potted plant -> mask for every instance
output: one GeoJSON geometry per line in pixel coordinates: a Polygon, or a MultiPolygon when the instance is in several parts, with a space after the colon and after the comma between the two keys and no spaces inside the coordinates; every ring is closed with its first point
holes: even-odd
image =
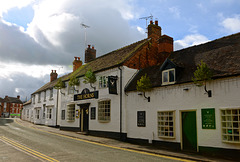
{"type": "Polygon", "coordinates": [[[92,84],[96,82],[96,77],[94,73],[93,73],[91,69],[89,69],[85,74],[84,81],[82,81],[86,84],[88,84],[89,83],[91,87],[92,87],[95,91],[96,87],[93,87],[92,84]]]}
{"type": "Polygon", "coordinates": [[[208,95],[209,98],[210,96],[211,98],[212,94],[211,90],[207,90],[206,85],[207,81],[211,80],[211,79],[213,75],[212,71],[208,68],[207,64],[205,63],[201,60],[201,63],[197,66],[197,70],[194,73],[194,77],[192,79],[194,83],[195,84],[200,87],[203,86],[204,86],[204,89],[208,95]]]}
{"type": "Polygon", "coordinates": [[[150,101],[150,97],[146,97],[145,92],[150,91],[152,89],[152,85],[150,79],[147,75],[146,73],[145,75],[140,78],[137,82],[137,86],[136,87],[138,91],[143,92],[141,93],[138,95],[142,95],[142,93],[143,93],[144,99],[145,97],[148,101],[149,103],[150,101]]]}

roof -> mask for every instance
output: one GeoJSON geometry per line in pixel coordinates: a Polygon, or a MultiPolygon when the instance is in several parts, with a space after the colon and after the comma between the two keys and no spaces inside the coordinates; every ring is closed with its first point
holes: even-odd
{"type": "Polygon", "coordinates": [[[12,103],[17,103],[22,104],[22,101],[16,97],[5,97],[4,100],[5,102],[12,103]]]}
{"type": "Polygon", "coordinates": [[[72,73],[68,74],[67,74],[55,80],[51,82],[49,82],[44,85],[33,93],[31,94],[34,94],[44,91],[48,89],[52,89],[57,83],[59,81],[57,80],[61,78],[63,81],[65,77],[66,78],[72,73]]]}
{"type": "Polygon", "coordinates": [[[70,79],[69,78],[73,75],[79,77],[84,75],[85,74],[87,70],[91,69],[94,72],[104,71],[105,70],[116,67],[121,65],[126,61],[132,56],[148,42],[151,40],[149,39],[143,39],[143,40],[136,42],[130,45],[124,47],[120,49],[116,50],[104,55],[97,58],[85,64],[80,67],[70,75],[68,76],[70,77],[65,78],[65,81],[70,79]]]}
{"type": "MultiPolygon", "coordinates": [[[[83,65],[73,72],[61,77],[62,81],[66,81],[70,79],[70,77],[74,76],[79,77],[83,76],[86,72],[86,71],[90,69],[94,72],[103,71],[111,68],[116,67],[121,65],[131,57],[136,52],[144,45],[152,39],[144,39],[140,41],[139,41],[119,49],[106,54],[95,59],[83,65]]],[[[58,79],[47,83],[33,93],[34,94],[53,88],[56,84],[59,78],[58,79]]]]}
{"type": "MultiPolygon", "coordinates": [[[[240,32],[232,35],[221,38],[207,43],[191,47],[177,51],[173,52],[168,58],[177,68],[176,84],[184,83],[192,81],[193,74],[199,64],[200,64],[201,60],[210,68],[213,73],[213,79],[216,78],[233,76],[240,75],[240,32]]],[[[142,77],[140,76],[147,74],[152,82],[152,87],[157,87],[161,86],[162,76],[162,70],[161,72],[162,65],[158,65],[160,66],[155,66],[140,70],[132,80],[126,87],[125,90],[128,91],[136,90],[136,85],[137,81],[142,77]]]]}
{"type": "Polygon", "coordinates": [[[4,99],[0,97],[0,103],[5,101],[4,100],[4,99]]]}
{"type": "Polygon", "coordinates": [[[33,100],[30,99],[24,103],[23,102],[23,106],[31,104],[31,101],[33,100]]]}

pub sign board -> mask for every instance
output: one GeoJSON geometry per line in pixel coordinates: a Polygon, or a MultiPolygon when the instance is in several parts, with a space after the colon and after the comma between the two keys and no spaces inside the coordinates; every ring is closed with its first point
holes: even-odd
{"type": "Polygon", "coordinates": [[[215,109],[213,108],[208,108],[204,109],[201,109],[202,121],[202,129],[216,129],[215,118],[215,109]]]}
{"type": "Polygon", "coordinates": [[[146,125],[146,112],[144,111],[137,111],[137,126],[140,127],[145,127],[146,125]]]}
{"type": "Polygon", "coordinates": [[[109,94],[116,94],[117,96],[117,81],[118,77],[116,76],[108,76],[108,82],[109,94]]]}
{"type": "Polygon", "coordinates": [[[90,92],[90,90],[86,88],[84,89],[83,90],[80,94],[75,94],[74,97],[74,101],[80,100],[93,99],[93,98],[98,99],[98,91],[96,91],[90,92]]]}

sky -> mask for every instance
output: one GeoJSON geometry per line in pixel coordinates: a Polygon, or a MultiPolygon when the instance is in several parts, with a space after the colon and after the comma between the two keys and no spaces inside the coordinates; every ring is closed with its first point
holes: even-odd
{"type": "MultiPolygon", "coordinates": [[[[147,37],[146,33],[146,21],[143,17],[153,16],[153,21],[158,20],[159,24],[162,28],[162,33],[173,37],[174,41],[174,50],[177,50],[200,44],[236,33],[240,32],[240,0],[186,0],[184,1],[174,0],[73,0],[0,0],[0,97],[4,98],[7,95],[13,97],[20,95],[22,100],[30,99],[31,94],[45,84],[50,81],[50,76],[51,70],[56,70],[59,76],[72,72],[72,64],[75,55],[84,60],[84,54],[85,44],[93,45],[97,51],[97,57],[143,39],[147,37]],[[84,28],[81,24],[89,25],[89,28],[84,28]]],[[[150,19],[146,19],[148,25],[150,19]]]]}

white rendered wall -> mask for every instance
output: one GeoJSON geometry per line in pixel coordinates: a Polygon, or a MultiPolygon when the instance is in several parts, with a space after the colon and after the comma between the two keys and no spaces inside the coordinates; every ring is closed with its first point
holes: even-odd
{"type": "Polygon", "coordinates": [[[192,110],[196,110],[197,130],[197,136],[198,146],[202,146],[215,147],[225,148],[240,149],[240,144],[236,144],[226,143],[222,142],[221,122],[220,111],[223,108],[240,108],[240,77],[233,77],[229,78],[214,80],[207,83],[207,89],[212,91],[212,97],[208,97],[204,90],[204,87],[198,87],[191,83],[178,85],[173,85],[156,88],[154,88],[151,92],[147,92],[146,95],[151,97],[151,102],[147,102],[143,97],[138,95],[138,92],[129,92],[127,99],[127,121],[128,125],[127,130],[127,136],[130,138],[135,138],[153,140],[175,142],[181,143],[181,123],[180,119],[181,111],[192,110]],[[158,138],[157,112],[160,111],[168,111],[175,110],[175,128],[176,138],[172,139],[162,138],[158,138]],[[215,108],[216,129],[202,129],[201,108],[215,108]],[[146,111],[146,127],[137,127],[137,111],[146,111]],[[183,90],[184,88],[188,88],[188,91],[183,90]]]}

